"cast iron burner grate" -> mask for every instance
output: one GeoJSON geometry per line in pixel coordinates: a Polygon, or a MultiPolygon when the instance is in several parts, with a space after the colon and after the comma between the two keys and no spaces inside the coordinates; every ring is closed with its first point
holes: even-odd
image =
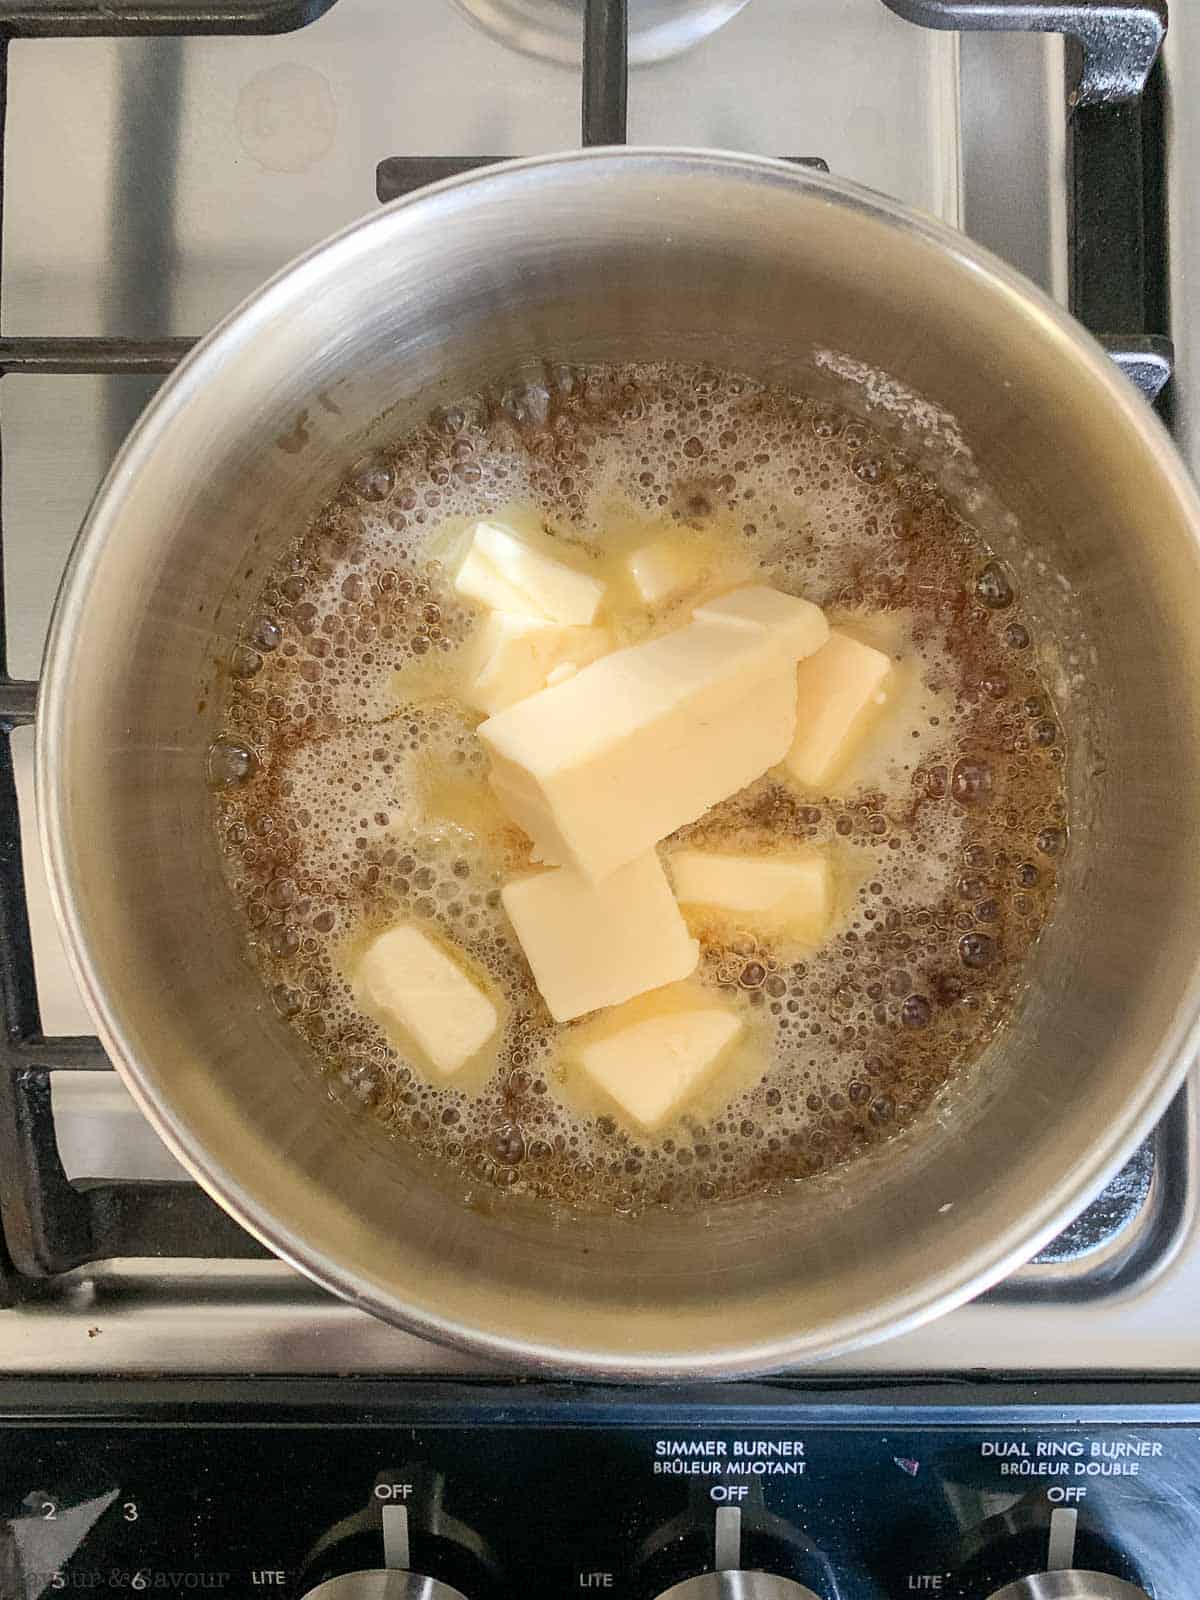
{"type": "MultiPolygon", "coordinates": [[[[59,1155],[49,1087],[54,1072],[111,1069],[99,1041],[91,1037],[48,1037],[42,1032],[28,919],[10,735],[35,719],[37,684],[8,676],[0,594],[0,1000],[4,1023],[0,1054],[0,1305],[15,1306],[38,1282],[95,1261],[125,1257],[252,1258],[266,1253],[194,1183],[68,1179],[59,1155]]],[[[1072,39],[1068,118],[1071,307],[1149,397],[1156,400],[1171,374],[1171,349],[1166,330],[1162,184],[1163,118],[1159,53],[1166,26],[1166,0],[1072,0],[883,0],[896,14],[932,28],[1059,32],[1072,39]]],[[[8,40],[62,37],[282,33],[303,27],[329,9],[330,0],[0,0],[0,96],[7,90],[8,40]]],[[[1034,1265],[1029,1294],[1072,1259],[1095,1258],[1104,1264],[1092,1277],[1110,1286],[1130,1250],[1112,1245],[1170,1193],[1186,1139],[1186,1106],[1180,1100],[1118,1180],[1034,1265]]],[[[191,339],[0,338],[0,377],[13,381],[23,374],[167,374],[192,345],[191,339]]],[[[585,0],[581,139],[588,145],[624,142],[626,133],[627,0],[585,0]]],[[[376,170],[379,197],[391,200],[432,180],[485,164],[487,157],[386,158],[376,170]]],[[[1055,1291],[1069,1296],[1090,1280],[1067,1272],[1055,1291]]],[[[3,136],[0,130],[0,197],[3,191],[3,136]]]]}

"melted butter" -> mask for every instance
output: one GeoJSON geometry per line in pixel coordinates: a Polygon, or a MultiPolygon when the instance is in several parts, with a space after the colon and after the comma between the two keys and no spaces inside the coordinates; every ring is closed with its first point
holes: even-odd
{"type": "Polygon", "coordinates": [[[498,869],[516,870],[530,862],[530,842],[501,809],[483,769],[447,763],[434,753],[422,752],[414,758],[411,781],[415,810],[411,823],[414,838],[423,830],[446,837],[454,832],[470,839],[485,850],[498,869]]]}
{"type": "Polygon", "coordinates": [[[227,733],[260,753],[254,778],[214,796],[221,844],[263,990],[321,1063],[331,1085],[454,1170],[472,1191],[511,1186],[552,1203],[630,1210],[653,1204],[685,1209],[777,1189],[906,1127],[983,1048],[1011,1008],[1028,955],[1054,902],[1057,861],[1039,852],[1043,829],[1065,828],[1061,746],[1039,736],[1053,710],[1019,593],[1011,609],[992,615],[972,599],[988,552],[927,475],[859,422],[814,401],[690,367],[581,370],[550,381],[548,419],[526,423],[498,395],[477,396],[387,447],[373,473],[349,482],[321,509],[256,595],[227,685],[227,733]],[[480,610],[454,594],[451,578],[464,535],[478,517],[503,519],[609,583],[608,618],[622,644],[679,624],[700,595],[755,578],[816,601],[901,659],[894,702],[833,794],[802,796],[770,774],[677,838],[694,844],[739,833],[770,848],[827,850],[838,866],[839,912],[830,938],[816,951],[789,950],[739,928],[708,929],[695,984],[753,1019],[741,1054],[676,1125],[651,1139],[581,1109],[558,1079],[562,1033],[549,1019],[497,895],[528,847],[496,818],[474,716],[460,704],[461,675],[480,610]],[[490,1076],[464,1090],[434,1078],[357,1006],[340,962],[348,941],[399,920],[436,928],[495,984],[507,1017],[490,1076]],[[634,603],[622,565],[634,545],[666,534],[705,568],[701,588],[656,611],[634,603]],[[926,779],[959,763],[990,768],[990,800],[967,807],[926,779]],[[983,966],[960,956],[963,934],[995,951],[983,966]]]}
{"type": "Polygon", "coordinates": [[[740,548],[732,528],[732,518],[713,515],[703,524],[685,523],[649,518],[627,505],[610,500],[602,512],[604,532],[595,573],[608,584],[601,616],[612,630],[618,646],[626,646],[685,623],[694,607],[705,599],[756,578],[756,562],[740,548]],[[629,569],[630,556],[649,543],[663,547],[666,552],[676,554],[693,575],[685,587],[659,605],[648,605],[639,595],[629,569]]]}

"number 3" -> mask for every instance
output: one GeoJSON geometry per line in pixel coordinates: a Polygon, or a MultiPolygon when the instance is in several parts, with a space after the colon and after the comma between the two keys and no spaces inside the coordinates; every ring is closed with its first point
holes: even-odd
{"type": "Polygon", "coordinates": [[[125,1502],[122,1509],[124,1520],[129,1523],[136,1523],[139,1519],[139,1508],[135,1501],[130,1500],[125,1502]]]}

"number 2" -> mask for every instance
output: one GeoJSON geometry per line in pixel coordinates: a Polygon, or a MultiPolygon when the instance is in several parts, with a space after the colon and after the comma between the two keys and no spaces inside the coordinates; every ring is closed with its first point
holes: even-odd
{"type": "Polygon", "coordinates": [[[40,1508],[43,1520],[56,1520],[58,1513],[56,1504],[48,1500],[43,1502],[40,1508]]]}

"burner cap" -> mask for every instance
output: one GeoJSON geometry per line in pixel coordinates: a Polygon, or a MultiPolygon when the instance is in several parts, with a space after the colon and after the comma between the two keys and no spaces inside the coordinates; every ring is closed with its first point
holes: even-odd
{"type": "MultiPolygon", "coordinates": [[[[495,37],[518,51],[568,65],[581,64],[584,0],[452,0],[456,6],[495,37]]],[[[629,60],[633,66],[660,62],[682,54],[719,29],[743,8],[748,0],[629,0],[629,60]]]]}

